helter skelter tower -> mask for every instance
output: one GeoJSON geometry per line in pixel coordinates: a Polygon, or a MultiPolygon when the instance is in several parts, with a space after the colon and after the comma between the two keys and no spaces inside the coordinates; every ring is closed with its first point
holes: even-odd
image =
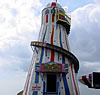
{"type": "Polygon", "coordinates": [[[48,4],[47,5],[42,11],[42,20],[41,27],[39,35],[38,41],[35,41],[31,42],[32,49],[33,48],[34,48],[33,52],[33,56],[32,63],[29,70],[25,85],[24,90],[22,95],[79,95],[79,91],[77,81],[77,75],[79,67],[79,63],[77,59],[70,51],[68,41],[68,36],[70,32],[70,30],[71,18],[66,15],[64,10],[57,2],[53,2],[48,4]]]}

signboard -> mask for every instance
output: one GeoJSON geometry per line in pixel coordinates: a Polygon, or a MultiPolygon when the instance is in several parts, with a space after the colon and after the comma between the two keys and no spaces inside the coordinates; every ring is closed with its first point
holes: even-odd
{"type": "Polygon", "coordinates": [[[62,65],[61,64],[57,64],[51,63],[49,64],[42,64],[41,68],[43,72],[61,72],[62,70],[62,65]]]}
{"type": "Polygon", "coordinates": [[[38,72],[68,72],[68,64],[64,64],[53,62],[49,62],[47,63],[36,63],[35,66],[35,71],[38,72]]]}
{"type": "Polygon", "coordinates": [[[41,85],[37,84],[36,84],[32,86],[32,90],[35,91],[40,91],[41,89],[41,85]]]}

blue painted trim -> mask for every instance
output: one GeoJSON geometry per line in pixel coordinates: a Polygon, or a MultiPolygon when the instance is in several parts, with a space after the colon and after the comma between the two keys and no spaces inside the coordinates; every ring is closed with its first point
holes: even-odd
{"type": "MultiPolygon", "coordinates": [[[[39,83],[39,72],[36,72],[35,79],[35,83],[39,83]]],[[[42,48],[41,53],[40,59],[39,63],[42,63],[43,56],[44,52],[44,48],[42,48]]],[[[47,26],[43,37],[42,43],[43,42],[44,42],[47,29],[47,26]]]]}
{"type": "Polygon", "coordinates": [[[59,95],[59,82],[57,83],[58,87],[58,95],[59,95]]]}
{"type": "MultiPolygon", "coordinates": [[[[64,84],[65,90],[65,95],[70,95],[70,94],[67,81],[66,76],[66,74],[64,72],[62,75],[64,84]]],[[[65,56],[62,56],[62,64],[65,64],[65,56]]]]}
{"type": "Polygon", "coordinates": [[[61,48],[63,48],[61,40],[61,28],[60,30],[60,44],[61,48]]]}
{"type": "Polygon", "coordinates": [[[45,82],[43,80],[43,95],[45,95],[45,82]]]}
{"type": "Polygon", "coordinates": [[[39,72],[36,72],[35,79],[35,83],[38,83],[39,81],[39,72]]]}
{"type": "Polygon", "coordinates": [[[47,29],[47,25],[46,28],[44,35],[42,42],[44,42],[47,29]]]}
{"type": "Polygon", "coordinates": [[[38,95],[38,92],[37,91],[33,91],[33,95],[38,95]]]}
{"type": "MultiPolygon", "coordinates": [[[[65,90],[65,95],[70,95],[70,94],[67,81],[66,76],[66,74],[64,72],[62,75],[64,84],[65,90]]],[[[65,64],[65,56],[62,56],[62,64],[65,64]]]]}
{"type": "Polygon", "coordinates": [[[41,63],[43,58],[44,50],[44,48],[42,48],[41,53],[40,59],[39,63],[41,63]]]}
{"type": "Polygon", "coordinates": [[[67,82],[66,78],[66,74],[64,72],[62,75],[64,84],[65,90],[65,95],[70,95],[70,94],[67,82]]]}
{"type": "Polygon", "coordinates": [[[89,79],[92,80],[92,78],[93,77],[89,76],[89,79]]]}
{"type": "Polygon", "coordinates": [[[64,15],[64,20],[66,20],[65,16],[64,15]]]}
{"type": "Polygon", "coordinates": [[[65,64],[65,56],[62,56],[62,64],[65,64]]]}
{"type": "MultiPolygon", "coordinates": [[[[41,63],[43,58],[44,50],[44,48],[42,48],[41,53],[40,59],[39,63],[41,63]]],[[[47,26],[43,37],[42,43],[43,42],[44,42],[47,29],[47,26]]]]}
{"type": "MultiPolygon", "coordinates": [[[[66,74],[64,72],[62,75],[64,84],[65,90],[65,95],[70,95],[70,94],[67,81],[66,76],[66,74]]],[[[61,40],[61,28],[60,31],[60,45],[62,49],[63,47],[61,40]]],[[[65,56],[62,55],[62,64],[65,64],[65,56]]]]}

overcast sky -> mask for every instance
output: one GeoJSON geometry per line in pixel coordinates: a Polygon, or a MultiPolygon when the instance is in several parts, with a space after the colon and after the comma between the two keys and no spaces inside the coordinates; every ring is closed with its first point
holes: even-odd
{"type": "MultiPolygon", "coordinates": [[[[15,95],[21,90],[24,88],[25,81],[29,66],[31,62],[32,55],[32,51],[30,47],[30,42],[38,39],[38,34],[40,29],[41,19],[41,11],[45,6],[48,3],[54,0],[0,0],[0,95],[15,95]]],[[[58,0],[59,3],[64,7],[68,8],[71,12],[72,24],[71,28],[71,32],[69,36],[69,41],[71,50],[78,58],[80,62],[80,67],[79,74],[78,76],[91,73],[91,72],[96,71],[100,71],[100,41],[100,0],[58,0]]],[[[85,86],[79,83],[80,91],[81,95],[100,95],[100,91],[99,90],[89,89],[85,86]]]]}

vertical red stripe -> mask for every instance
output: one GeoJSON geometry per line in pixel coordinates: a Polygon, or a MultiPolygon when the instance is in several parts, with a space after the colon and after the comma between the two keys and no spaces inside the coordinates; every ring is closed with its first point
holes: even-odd
{"type": "MultiPolygon", "coordinates": [[[[53,44],[53,40],[54,30],[54,25],[52,25],[52,29],[51,40],[51,44],[53,44]]],[[[54,62],[54,52],[55,51],[51,50],[51,57],[50,61],[53,62],[54,62]]]]}
{"type": "Polygon", "coordinates": [[[63,21],[64,20],[64,16],[62,16],[63,21]]]}
{"type": "Polygon", "coordinates": [[[52,49],[51,53],[51,57],[50,62],[54,62],[54,51],[52,49]]]}
{"type": "Polygon", "coordinates": [[[93,76],[91,75],[93,74],[89,74],[89,77],[93,76]]]}
{"type": "Polygon", "coordinates": [[[71,65],[72,77],[74,83],[76,95],[78,95],[77,87],[76,86],[74,76],[73,72],[72,63],[71,65]]]}
{"type": "MultiPolygon", "coordinates": [[[[78,95],[77,87],[76,86],[74,77],[72,63],[71,66],[72,77],[75,89],[76,95],[78,95]]],[[[67,49],[69,52],[68,44],[67,44],[66,31],[65,32],[65,37],[67,49]]]]}
{"type": "Polygon", "coordinates": [[[46,15],[46,23],[48,23],[48,15],[46,15]]]}
{"type": "Polygon", "coordinates": [[[54,16],[52,14],[52,22],[54,22],[54,16]]]}
{"type": "Polygon", "coordinates": [[[56,3],[54,2],[52,2],[51,6],[52,6],[56,7],[56,3]]]}
{"type": "Polygon", "coordinates": [[[86,76],[82,76],[82,79],[86,79],[86,76]]]}
{"type": "Polygon", "coordinates": [[[30,78],[33,66],[35,57],[34,56],[33,62],[31,66],[31,68],[29,74],[28,80],[25,92],[25,95],[27,95],[27,94],[29,83],[30,78]]]}
{"type": "Polygon", "coordinates": [[[59,19],[61,19],[61,14],[59,14],[59,19]]]}
{"type": "Polygon", "coordinates": [[[54,25],[52,25],[52,29],[51,40],[51,44],[53,44],[53,40],[54,30],[54,25]]]}

